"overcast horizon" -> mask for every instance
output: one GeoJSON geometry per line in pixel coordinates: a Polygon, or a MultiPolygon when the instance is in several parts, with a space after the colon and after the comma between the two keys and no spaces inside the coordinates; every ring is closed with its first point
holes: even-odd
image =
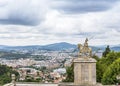
{"type": "Polygon", "coordinates": [[[0,0],[0,45],[22,46],[27,45],[43,45],[62,42],[68,42],[66,43],[76,44],[80,43],[83,44],[86,37],[89,39],[89,45],[115,45],[120,44],[120,16],[120,1],[118,0],[0,0]]]}

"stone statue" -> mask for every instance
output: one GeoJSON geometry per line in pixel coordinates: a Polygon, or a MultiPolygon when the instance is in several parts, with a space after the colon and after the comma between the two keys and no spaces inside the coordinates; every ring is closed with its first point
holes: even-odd
{"type": "Polygon", "coordinates": [[[84,45],[80,44],[78,44],[79,54],[79,56],[83,56],[90,57],[92,56],[92,50],[88,45],[88,39],[86,38],[84,45]]]}
{"type": "Polygon", "coordinates": [[[12,82],[13,86],[16,86],[16,83],[15,78],[16,80],[15,74],[13,74],[11,75],[12,79],[12,82]]]}
{"type": "Polygon", "coordinates": [[[78,44],[79,54],[78,58],[74,58],[73,60],[74,68],[73,66],[74,70],[74,83],[62,83],[57,86],[98,86],[98,84],[96,82],[96,61],[93,57],[92,59],[92,50],[93,49],[89,48],[88,44],[88,40],[87,37],[83,45],[82,44],[78,44]]]}

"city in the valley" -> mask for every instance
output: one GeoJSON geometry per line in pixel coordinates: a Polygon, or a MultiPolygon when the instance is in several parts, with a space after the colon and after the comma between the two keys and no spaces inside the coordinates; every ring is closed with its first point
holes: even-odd
{"type": "MultiPolygon", "coordinates": [[[[73,59],[77,57],[78,53],[78,50],[76,45],[73,46],[71,43],[71,47],[67,48],[66,47],[54,50],[46,49],[37,48],[33,47],[27,48],[20,48],[22,47],[14,48],[12,47],[8,49],[8,47],[6,48],[5,46],[4,48],[2,47],[0,51],[0,64],[5,65],[6,65],[13,68],[19,73],[20,77],[19,76],[19,81],[25,81],[33,79],[37,79],[41,82],[46,83],[57,83],[63,81],[65,78],[66,80],[66,68],[70,66],[71,66],[73,59]]],[[[97,53],[95,50],[94,53],[100,57],[102,52],[102,50],[97,50],[97,48],[96,47],[97,53]]],[[[63,42],[62,45],[64,44],[63,42]]]]}
{"type": "MultiPolygon", "coordinates": [[[[5,65],[6,65],[13,68],[14,70],[18,72],[20,76],[19,75],[18,81],[23,82],[28,82],[34,80],[38,80],[39,82],[48,83],[57,83],[61,82],[66,79],[66,68],[71,66],[72,63],[74,58],[76,58],[78,54],[78,50],[77,45],[67,44],[69,43],[60,43],[59,47],[62,44],[63,47],[63,44],[68,45],[72,45],[68,48],[64,47],[55,50],[51,50],[54,48],[52,48],[53,46],[50,49],[46,48],[47,49],[37,47],[37,49],[35,46],[31,48],[32,47],[27,48],[19,47],[9,47],[11,48],[5,47],[1,47],[0,54],[0,64],[5,65]]],[[[92,47],[93,49],[93,55],[97,55],[100,58],[102,56],[103,50],[105,48],[101,47],[101,49],[97,47],[92,47]]],[[[54,45],[56,44],[52,44],[54,45]]],[[[113,48],[114,50],[114,47],[113,48]]]]}

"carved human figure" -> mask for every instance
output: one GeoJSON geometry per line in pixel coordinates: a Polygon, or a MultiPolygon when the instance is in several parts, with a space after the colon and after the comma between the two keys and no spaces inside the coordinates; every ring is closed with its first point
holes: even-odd
{"type": "Polygon", "coordinates": [[[93,49],[89,48],[88,43],[88,39],[86,38],[84,45],[78,44],[79,54],[81,56],[86,56],[91,57],[92,55],[92,50],[93,49]]]}

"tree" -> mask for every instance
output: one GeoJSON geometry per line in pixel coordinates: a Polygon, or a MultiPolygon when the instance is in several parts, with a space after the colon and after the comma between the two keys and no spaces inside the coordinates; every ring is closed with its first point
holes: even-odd
{"type": "Polygon", "coordinates": [[[107,66],[111,64],[117,59],[120,57],[120,52],[116,52],[112,51],[113,52],[109,52],[106,57],[104,61],[104,62],[107,66]]]}
{"type": "Polygon", "coordinates": [[[116,52],[112,51],[113,52],[109,52],[106,57],[106,58],[103,57],[99,60],[98,61],[96,64],[96,68],[97,72],[96,70],[97,74],[97,82],[100,82],[100,84],[103,77],[104,72],[105,72],[110,65],[117,59],[120,57],[120,52],[116,52]]]}
{"type": "Polygon", "coordinates": [[[120,75],[120,58],[118,59],[111,64],[108,68],[103,75],[102,82],[102,84],[109,85],[109,84],[113,84],[120,83],[120,80],[119,82],[116,78],[116,76],[120,75]]]}
{"type": "Polygon", "coordinates": [[[12,68],[5,65],[0,65],[0,83],[1,85],[11,82],[11,74],[15,74],[18,79],[19,77],[18,78],[19,74],[19,73],[13,70],[12,68]]]}
{"type": "Polygon", "coordinates": [[[106,51],[104,51],[102,56],[105,57],[106,57],[107,54],[111,51],[109,47],[109,45],[107,45],[106,49],[104,50],[106,51]]]}
{"type": "Polygon", "coordinates": [[[62,82],[73,82],[74,80],[74,64],[72,64],[70,68],[69,66],[67,69],[67,74],[66,72],[67,76],[66,79],[62,82]]]}
{"type": "Polygon", "coordinates": [[[91,57],[98,61],[101,59],[97,56],[95,55],[94,55],[91,57]]]}

